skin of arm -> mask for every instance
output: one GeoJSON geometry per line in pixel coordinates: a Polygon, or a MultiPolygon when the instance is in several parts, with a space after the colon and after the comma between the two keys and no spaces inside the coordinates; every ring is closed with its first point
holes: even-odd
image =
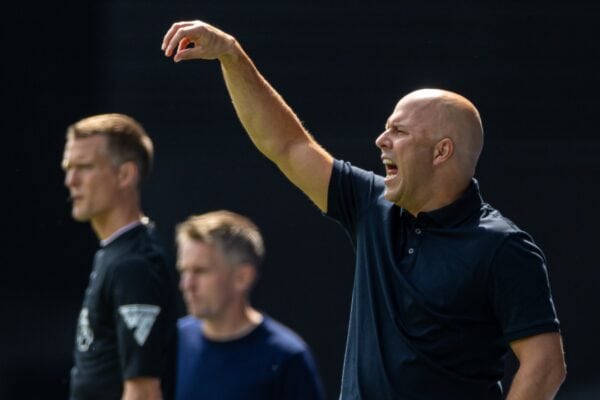
{"type": "Polygon", "coordinates": [[[122,398],[122,400],[162,400],[162,394],[160,384],[160,380],[157,378],[140,377],[140,378],[129,379],[124,381],[124,388],[122,398]]]}
{"type": "Polygon", "coordinates": [[[220,61],[226,85],[238,116],[253,143],[268,158],[275,163],[291,182],[301,190],[324,212],[327,207],[327,192],[333,164],[333,157],[317,143],[303,126],[293,111],[259,72],[252,61],[233,37],[208,24],[198,21],[174,23],[164,38],[162,48],[168,57],[173,55],[176,62],[193,59],[216,59],[220,61]],[[191,43],[195,47],[188,47],[191,43]]]}
{"type": "Polygon", "coordinates": [[[506,400],[549,400],[554,398],[566,376],[566,368],[561,337],[559,333],[545,333],[510,342],[510,346],[519,361],[519,367],[513,379],[508,395],[506,400]]]}

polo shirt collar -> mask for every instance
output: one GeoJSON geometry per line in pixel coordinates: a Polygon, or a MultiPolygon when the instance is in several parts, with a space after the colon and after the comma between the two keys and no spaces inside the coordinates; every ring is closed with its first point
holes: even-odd
{"type": "Polygon", "coordinates": [[[149,218],[144,216],[139,220],[134,221],[122,227],[117,230],[107,238],[103,240],[100,240],[100,246],[105,247],[126,233],[141,225],[149,225],[149,218]]]}
{"type": "Polygon", "coordinates": [[[417,220],[425,220],[432,221],[435,225],[442,226],[452,226],[457,225],[470,217],[479,210],[480,210],[483,200],[480,194],[478,181],[473,177],[471,182],[463,194],[458,199],[446,206],[429,212],[422,212],[418,214],[417,220]]]}

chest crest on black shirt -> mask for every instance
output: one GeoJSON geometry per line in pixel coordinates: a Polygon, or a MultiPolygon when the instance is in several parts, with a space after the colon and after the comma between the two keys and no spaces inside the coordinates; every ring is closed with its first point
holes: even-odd
{"type": "Polygon", "coordinates": [[[94,339],[94,334],[91,328],[89,320],[89,313],[87,308],[82,308],[79,315],[77,329],[77,335],[76,339],[78,351],[83,352],[87,352],[94,339]]]}

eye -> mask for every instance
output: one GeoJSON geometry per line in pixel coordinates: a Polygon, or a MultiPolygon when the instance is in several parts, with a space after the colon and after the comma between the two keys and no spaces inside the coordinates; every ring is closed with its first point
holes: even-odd
{"type": "Polygon", "coordinates": [[[397,128],[393,126],[389,126],[387,129],[388,132],[393,135],[397,135],[398,134],[398,130],[397,128]]]}
{"type": "Polygon", "coordinates": [[[205,268],[196,268],[192,270],[191,269],[190,273],[195,276],[202,276],[207,274],[208,270],[205,268]]]}
{"type": "Polygon", "coordinates": [[[399,127],[395,126],[397,127],[393,127],[392,130],[395,134],[399,135],[403,135],[407,134],[407,130],[406,132],[403,128],[399,127]]]}

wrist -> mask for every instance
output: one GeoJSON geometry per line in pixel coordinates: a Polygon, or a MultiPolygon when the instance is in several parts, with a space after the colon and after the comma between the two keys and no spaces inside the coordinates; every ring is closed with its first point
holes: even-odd
{"type": "Polygon", "coordinates": [[[241,46],[237,40],[233,36],[229,36],[228,40],[228,44],[226,50],[217,58],[222,62],[233,62],[237,61],[244,52],[241,46]]]}

